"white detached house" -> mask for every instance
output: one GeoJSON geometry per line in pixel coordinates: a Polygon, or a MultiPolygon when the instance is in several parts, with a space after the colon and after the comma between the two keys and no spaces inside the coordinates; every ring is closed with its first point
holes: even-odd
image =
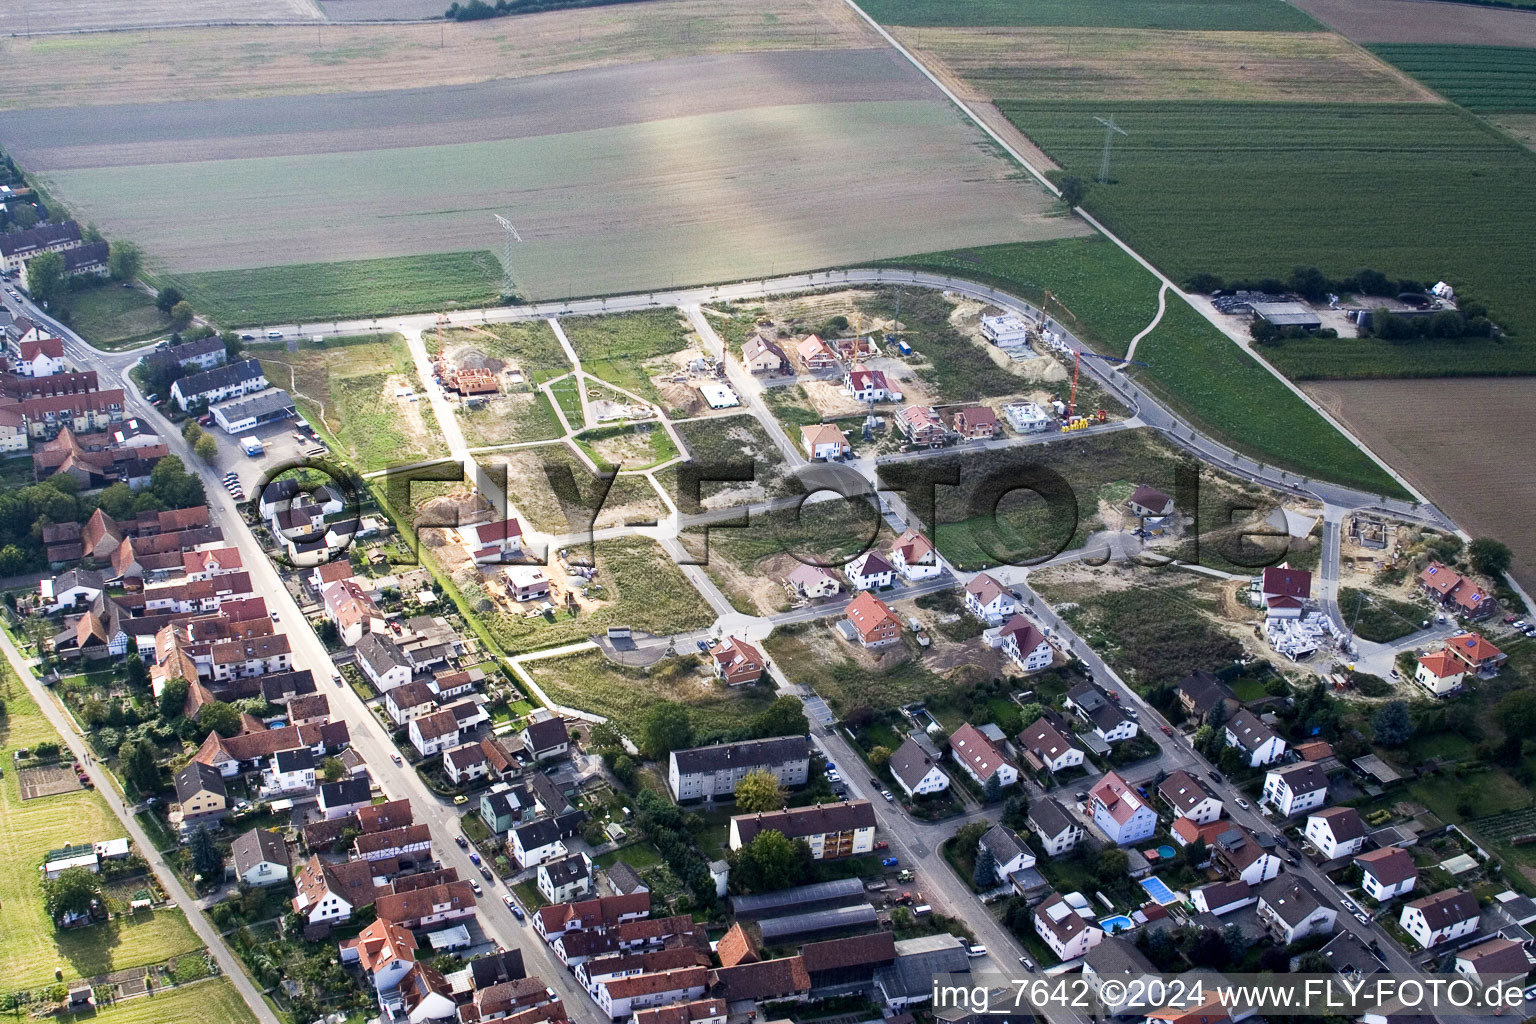
{"type": "Polygon", "coordinates": [[[866,552],[847,564],[844,571],[852,590],[869,590],[886,588],[894,585],[895,569],[886,559],[877,552],[871,550],[866,552]]]}
{"type": "Polygon", "coordinates": [[[1391,847],[1372,851],[1356,856],[1354,862],[1362,871],[1362,888],[1370,897],[1379,903],[1413,891],[1418,875],[1415,861],[1408,851],[1399,847],[1391,847]]]}
{"type": "Polygon", "coordinates": [[[908,529],[893,543],[891,551],[891,562],[905,579],[915,582],[936,577],[942,573],[934,546],[924,535],[914,529],[908,529]]]}
{"type": "Polygon", "coordinates": [[[968,612],[990,626],[998,625],[1017,612],[1017,602],[1012,593],[988,573],[980,573],[964,587],[965,603],[968,612]]]}
{"type": "Polygon", "coordinates": [[[1310,815],[1307,819],[1304,832],[1307,839],[1329,860],[1354,855],[1363,848],[1366,838],[1365,824],[1354,808],[1336,807],[1310,815]]]}
{"type": "Polygon", "coordinates": [[[1422,948],[1427,949],[1474,933],[1479,926],[1480,914],[1477,899],[1470,893],[1455,889],[1449,889],[1408,903],[1400,913],[1399,924],[1422,948]]]}
{"type": "Polygon", "coordinates": [[[1272,806],[1285,817],[1290,817],[1323,805],[1327,795],[1327,779],[1322,770],[1313,762],[1301,762],[1281,768],[1269,770],[1265,778],[1262,800],[1272,806]]]}

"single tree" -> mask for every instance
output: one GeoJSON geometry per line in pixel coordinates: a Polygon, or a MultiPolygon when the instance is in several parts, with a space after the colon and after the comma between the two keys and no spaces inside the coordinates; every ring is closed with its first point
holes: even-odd
{"type": "Polygon", "coordinates": [[[1204,839],[1198,836],[1184,848],[1184,859],[1186,864],[1193,869],[1197,869],[1207,861],[1209,857],[1208,847],[1204,839]]]}
{"type": "Polygon", "coordinates": [[[1412,737],[1413,727],[1407,704],[1401,700],[1394,700],[1383,704],[1372,719],[1373,738],[1376,743],[1389,747],[1396,747],[1404,744],[1412,737]]]}
{"type": "Polygon", "coordinates": [[[1509,569],[1512,561],[1512,551],[1506,544],[1491,538],[1478,538],[1471,542],[1468,551],[1472,566],[1478,572],[1496,579],[1503,576],[1509,569]]]}
{"type": "Polygon", "coordinates": [[[335,782],[340,781],[347,775],[347,770],[341,759],[334,757],[326,757],[322,763],[321,773],[325,782],[335,782]]]}
{"type": "Polygon", "coordinates": [[[193,443],[193,450],[197,457],[206,462],[213,462],[218,456],[218,443],[212,435],[205,433],[193,443]]]}
{"type": "Polygon", "coordinates": [[[188,680],[178,676],[167,681],[162,689],[158,704],[160,718],[166,721],[174,721],[182,716],[189,690],[188,680]]]}
{"type": "Polygon", "coordinates": [[[225,347],[227,361],[233,362],[239,358],[245,345],[239,334],[230,330],[221,331],[219,336],[225,347]]]}
{"type": "Polygon", "coordinates": [[[142,263],[142,254],[137,245],[128,241],[116,241],[109,244],[108,269],[111,277],[116,280],[126,282],[133,280],[139,273],[142,263]]]}
{"type": "Polygon", "coordinates": [[[1027,796],[1019,794],[1008,797],[1004,804],[1001,821],[1005,826],[1017,830],[1023,830],[1027,825],[1030,806],[1027,796]]]}
{"type": "Polygon", "coordinates": [[[651,760],[662,760],[673,750],[687,748],[692,742],[694,733],[690,712],[685,705],[675,702],[661,702],[654,706],[648,716],[642,734],[641,750],[651,760]]]}
{"type": "Polygon", "coordinates": [[[989,890],[998,884],[999,877],[996,859],[989,847],[980,846],[977,853],[973,873],[973,885],[979,891],[989,890]]]}
{"type": "Polygon", "coordinates": [[[198,710],[196,718],[200,728],[210,729],[225,737],[236,735],[241,730],[241,716],[239,710],[231,704],[220,701],[213,701],[201,706],[198,710]]]}
{"type": "Polygon", "coordinates": [[[758,892],[779,890],[799,884],[805,879],[810,863],[809,849],[804,840],[791,840],[779,831],[771,829],[759,833],[737,852],[734,873],[737,880],[747,891],[758,892]]]}
{"type": "Polygon", "coordinates": [[[756,813],[781,810],[785,805],[785,793],[776,776],[769,771],[754,771],[746,775],[737,783],[735,792],[737,808],[741,813],[756,813]]]}
{"type": "Polygon", "coordinates": [[[175,305],[183,300],[183,295],[176,287],[166,287],[159,291],[156,298],[156,306],[162,313],[169,315],[175,305]]]}
{"type": "Polygon", "coordinates": [[[123,742],[118,750],[119,767],[123,774],[138,790],[141,795],[152,795],[158,791],[160,784],[160,772],[153,747],[143,739],[136,739],[123,742]]]}
{"type": "Polygon", "coordinates": [[[882,745],[877,745],[869,752],[869,761],[877,769],[885,767],[890,761],[893,753],[889,747],[882,745]]]}
{"type": "Polygon", "coordinates": [[[125,682],[131,694],[146,693],[150,687],[150,678],[149,671],[143,660],[137,652],[129,654],[125,661],[125,682]]]}
{"type": "Polygon", "coordinates": [[[983,789],[983,798],[986,803],[994,803],[1001,799],[1003,790],[999,774],[995,771],[987,780],[983,789]]]}
{"type": "Polygon", "coordinates": [[[805,714],[802,702],[796,698],[788,696],[782,696],[775,699],[771,705],[753,719],[751,731],[755,737],[766,737],[806,735],[810,732],[809,722],[805,714]]]}
{"type": "Polygon", "coordinates": [[[180,330],[191,324],[194,314],[192,306],[187,301],[183,300],[176,303],[169,312],[171,326],[173,330],[180,330]]]}
{"type": "Polygon", "coordinates": [[[1068,207],[1074,209],[1081,205],[1086,196],[1087,186],[1081,178],[1076,176],[1067,176],[1061,180],[1060,187],[1061,197],[1068,207]]]}
{"type": "Polygon", "coordinates": [[[224,856],[206,826],[200,824],[191,834],[188,840],[188,848],[194,872],[207,881],[215,881],[222,877],[224,862],[224,856]]]}
{"type": "Polygon", "coordinates": [[[53,312],[62,313],[65,306],[68,287],[65,259],[61,252],[44,252],[33,257],[26,263],[26,278],[28,290],[36,301],[48,305],[53,312]]]}
{"type": "Polygon", "coordinates": [[[1129,858],[1125,851],[1117,847],[1108,847],[1099,853],[1095,868],[1095,875],[1101,883],[1107,885],[1113,884],[1117,880],[1126,876],[1129,868],[1129,858]]]}
{"type": "Polygon", "coordinates": [[[93,902],[99,895],[98,875],[82,867],[72,867],[60,872],[57,878],[43,881],[44,908],[55,921],[66,913],[85,914],[89,912],[93,902]]]}

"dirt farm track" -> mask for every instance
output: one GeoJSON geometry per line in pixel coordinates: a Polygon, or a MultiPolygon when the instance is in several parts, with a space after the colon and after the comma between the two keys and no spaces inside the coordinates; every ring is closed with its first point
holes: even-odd
{"type": "Polygon", "coordinates": [[[1296,6],[1347,37],[1363,43],[1431,43],[1536,47],[1536,11],[1488,7],[1423,0],[1293,0],[1296,6]]]}
{"type": "Polygon", "coordinates": [[[1474,536],[1493,536],[1506,542],[1515,554],[1513,576],[1529,591],[1536,587],[1536,532],[1530,528],[1529,510],[1536,502],[1536,419],[1528,413],[1536,402],[1536,377],[1323,381],[1302,384],[1305,391],[1345,423],[1362,440],[1474,536]]]}

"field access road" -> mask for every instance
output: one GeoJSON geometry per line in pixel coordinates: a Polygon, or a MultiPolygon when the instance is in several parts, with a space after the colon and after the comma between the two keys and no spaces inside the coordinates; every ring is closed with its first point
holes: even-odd
{"type": "MultiPolygon", "coordinates": [[[[331,685],[333,666],[328,652],[307,623],[275,567],[244,522],[221,481],[219,469],[197,458],[176,429],[163,434],[172,451],[203,481],[213,521],[224,528],[225,542],[238,548],[255,590],[279,616],[279,625],[290,640],[294,669],[309,669],[330,700],[332,719],[347,722],[351,745],[363,755],[375,780],[390,798],[408,798],[419,820],[429,826],[435,857],[445,866],[457,868],[460,879],[478,878],[478,870],[453,840],[460,832],[459,815],[449,802],[430,791],[410,765],[396,765],[391,756],[397,751],[388,732],[352,687],[331,685]]],[[[478,904],[478,920],[489,938],[503,946],[522,949],[531,974],[537,974],[562,997],[574,1024],[598,1024],[599,1018],[589,997],[528,924],[519,924],[503,903],[501,883],[491,883],[478,904]]],[[[117,376],[125,388],[125,411],[157,423],[158,412],[145,402],[126,372],[136,359],[111,358],[89,346],[68,329],[28,308],[27,315],[41,318],[64,340],[67,360],[80,367],[97,371],[105,388],[117,376]]],[[[256,1014],[270,1013],[258,997],[250,1006],[256,1014]]],[[[189,917],[199,916],[194,903],[183,901],[189,917]]],[[[231,963],[229,973],[245,978],[239,966],[231,963]]],[[[277,1024],[268,1017],[262,1017],[263,1024],[277,1024]]]]}
{"type": "Polygon", "coordinates": [[[175,870],[166,862],[125,803],[117,787],[117,780],[98,763],[75,723],[56,704],[52,693],[37,679],[33,663],[23,655],[4,631],[0,631],[0,646],[13,669],[71,753],[82,765],[100,794],[138,848],[163,889],[184,913],[189,923],[261,1024],[282,1024],[245,972],[243,966],[182,884],[175,870]]]}

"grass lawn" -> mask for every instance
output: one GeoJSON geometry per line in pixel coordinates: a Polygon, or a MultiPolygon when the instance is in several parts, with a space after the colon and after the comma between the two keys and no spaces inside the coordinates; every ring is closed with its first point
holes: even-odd
{"type": "Polygon", "coordinates": [[[117,282],[107,281],[96,286],[72,292],[69,298],[69,325],[95,347],[105,349],[134,346],[169,331],[169,319],[156,308],[154,298],[138,288],[124,288],[117,282]]]}
{"type": "MultiPolygon", "coordinates": [[[[37,987],[53,982],[55,968],[62,969],[67,980],[155,962],[202,947],[180,910],[163,910],[138,914],[63,933],[54,928],[43,907],[39,865],[48,851],[70,842],[91,842],[121,836],[124,830],[99,794],[85,790],[22,802],[15,772],[10,770],[0,782],[0,901],[7,925],[0,932],[0,968],[12,989],[37,987]]],[[[59,738],[29,695],[7,667],[2,675],[7,714],[0,726],[0,758],[10,768],[13,750],[59,738]]]]}
{"type": "Polygon", "coordinates": [[[166,275],[164,283],[179,287],[193,306],[226,327],[362,318],[490,305],[499,301],[500,265],[494,253],[485,250],[464,252],[166,275]]]}
{"type": "Polygon", "coordinates": [[[240,997],[233,984],[227,978],[217,978],[177,987],[157,989],[154,995],[131,999],[98,1010],[90,1019],[105,1024],[202,1024],[207,1021],[222,1024],[255,1024],[256,1018],[240,997]]]}
{"type": "Polygon", "coordinates": [[[1135,369],[1136,378],[1205,432],[1253,458],[1306,475],[1324,478],[1377,494],[1405,498],[1409,496],[1398,483],[1278,379],[1181,299],[1170,299],[1163,321],[1139,346],[1136,355],[1150,365],[1135,369]]]}
{"type": "Polygon", "coordinates": [[[1376,55],[1409,73],[1453,102],[1478,112],[1536,112],[1536,50],[1516,47],[1427,44],[1375,44],[1369,48],[1376,55]]]}
{"type": "Polygon", "coordinates": [[[1072,601],[1077,605],[1062,616],[1123,677],[1143,692],[1160,685],[1172,685],[1196,668],[1209,670],[1235,660],[1242,652],[1242,646],[1212,621],[1220,609],[1210,590],[1219,584],[1184,582],[1185,576],[1142,570],[1135,586],[1107,590],[1096,583],[1065,585],[1054,583],[1046,572],[1031,578],[1036,590],[1053,606],[1072,601]]]}
{"type": "Polygon", "coordinates": [[[295,354],[280,346],[260,346],[252,349],[274,386],[290,389],[309,421],[330,436],[363,473],[448,454],[430,404],[423,397],[411,403],[394,397],[395,384],[410,386],[420,396],[422,388],[402,335],[394,333],[330,339],[323,343],[301,341],[295,354]]]}
{"type": "Polygon", "coordinates": [[[1460,777],[1448,774],[1419,779],[1410,785],[1412,795],[1445,821],[1454,822],[1525,808],[1531,804],[1531,793],[1503,771],[1496,769],[1470,772],[1460,777]],[[1470,813],[1462,813],[1462,807],[1470,813]]]}
{"type": "Polygon", "coordinates": [[[455,407],[462,432],[469,447],[482,447],[545,440],[556,440],[563,436],[564,432],[548,397],[541,392],[502,394],[491,399],[486,404],[474,409],[463,403],[455,407]]]}
{"type": "Polygon", "coordinates": [[[660,423],[652,421],[634,424],[609,426],[594,428],[573,439],[603,472],[619,470],[643,470],[678,457],[679,452],[670,435],[660,423]]]}
{"type": "Polygon", "coordinates": [[[1315,31],[1320,27],[1310,17],[1280,0],[1095,0],[1089,4],[1076,0],[949,0],[938,4],[929,0],[865,0],[860,4],[867,13],[884,24],[915,26],[1002,26],[1025,25],[1217,30],[1315,31]]]}
{"type": "MultiPolygon", "coordinates": [[[[1130,136],[1117,140],[1110,185],[1089,184],[1084,207],[1178,281],[1204,271],[1228,280],[1287,276],[1296,265],[1314,266],[1336,279],[1373,267],[1393,279],[1451,282],[1459,294],[1486,305],[1491,319],[1507,328],[1513,337],[1381,345],[1339,340],[1328,362],[1287,361],[1280,346],[1279,366],[1298,376],[1481,375],[1536,372],[1536,266],[1524,257],[1536,223],[1536,155],[1469,113],[1451,105],[1193,102],[1121,102],[1113,113],[1130,136]]],[[[1036,101],[1000,103],[1001,110],[1071,175],[1094,179],[1102,157],[1101,103],[1036,101]]],[[[1207,367],[1208,378],[1220,379],[1223,367],[1207,367]]]]}
{"type": "Polygon", "coordinates": [[[677,701],[688,705],[697,736],[715,735],[739,730],[771,704],[775,695],[770,685],[760,685],[730,689],[713,678],[696,656],[671,657],[648,669],[626,669],[614,664],[599,652],[591,651],[560,658],[528,662],[525,666],[555,701],[611,718],[620,729],[632,733],[642,725],[650,708],[662,701],[677,701]]]}
{"type": "Polygon", "coordinates": [[[833,634],[825,623],[814,623],[795,633],[779,629],[764,643],[764,649],[793,682],[809,685],[843,717],[856,707],[868,707],[877,711],[888,710],[908,702],[950,693],[951,685],[915,660],[909,660],[893,665],[870,670],[844,652],[852,650],[833,634]]]}
{"type": "Polygon", "coordinates": [[[612,625],[625,625],[661,636],[702,628],[713,622],[716,615],[671,559],[653,540],[630,537],[596,543],[597,580],[605,603],[590,614],[573,617],[557,611],[553,623],[542,617],[513,616],[500,612],[487,612],[481,616],[489,631],[506,650],[513,653],[582,641],[612,625]]]}
{"type": "Polygon", "coordinates": [[[883,262],[887,264],[944,273],[1000,287],[1042,308],[1074,333],[1104,352],[1123,355],[1131,339],[1156,315],[1158,283],[1126,253],[1100,236],[989,246],[913,256],[883,262]],[[1054,298],[1046,301],[1046,289],[1054,298]]]}
{"type": "Polygon", "coordinates": [[[1362,639],[1378,643],[1388,643],[1417,631],[1423,619],[1430,614],[1425,607],[1409,602],[1394,600],[1353,588],[1341,588],[1338,597],[1338,603],[1346,621],[1352,624],[1355,634],[1362,639]]]}
{"type": "Polygon", "coordinates": [[[574,430],[581,430],[585,425],[584,412],[581,401],[580,386],[574,376],[569,376],[550,385],[550,391],[563,412],[567,421],[574,430]]]}
{"type": "Polygon", "coordinates": [[[651,381],[652,374],[670,368],[665,358],[694,344],[693,335],[676,310],[655,310],[604,316],[573,317],[562,320],[562,327],[587,372],[609,383],[626,389],[656,404],[663,403],[662,396],[651,381]]]}
{"type": "MultiPolygon", "coordinates": [[[[764,491],[769,498],[799,492],[793,480],[786,477],[784,458],[755,416],[738,415],[726,417],[692,420],[674,425],[686,448],[689,459],[708,475],[725,475],[725,466],[751,465],[754,476],[752,481],[700,481],[698,499],[702,504],[716,494],[729,493],[734,504],[758,500],[764,491]],[[721,471],[715,474],[712,467],[721,467],[721,471]]],[[[657,474],[658,481],[683,511],[697,510],[693,496],[679,494],[679,472],[677,467],[668,467],[657,474]]]]}
{"type": "Polygon", "coordinates": [[[632,474],[616,476],[605,493],[603,481],[596,478],[565,444],[550,444],[481,458],[482,464],[504,463],[512,480],[508,490],[519,513],[540,530],[552,533],[573,533],[582,531],[595,524],[598,529],[633,519],[659,518],[666,510],[660,498],[644,477],[632,474]],[[563,470],[569,470],[575,493],[564,483],[563,470]]]}

